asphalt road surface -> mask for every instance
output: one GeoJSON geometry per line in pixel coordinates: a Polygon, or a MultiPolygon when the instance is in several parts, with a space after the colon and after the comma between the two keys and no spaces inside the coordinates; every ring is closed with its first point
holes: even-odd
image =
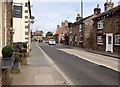
{"type": "Polygon", "coordinates": [[[49,46],[49,45],[43,43],[39,43],[39,45],[42,49],[55,63],[64,73],[75,85],[109,85],[108,87],[112,86],[113,85],[118,85],[119,83],[118,77],[119,78],[118,72],[112,70],[105,67],[101,66],[95,64],[82,59],[78,57],[64,52],[57,49],[61,48],[66,49],[64,48],[70,49],[69,47],[60,45],[49,46]]]}

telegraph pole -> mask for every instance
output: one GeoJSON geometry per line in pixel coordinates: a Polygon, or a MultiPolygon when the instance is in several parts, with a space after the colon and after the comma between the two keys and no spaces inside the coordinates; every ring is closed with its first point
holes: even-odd
{"type": "Polygon", "coordinates": [[[81,16],[83,19],[83,0],[81,0],[81,16]]]}

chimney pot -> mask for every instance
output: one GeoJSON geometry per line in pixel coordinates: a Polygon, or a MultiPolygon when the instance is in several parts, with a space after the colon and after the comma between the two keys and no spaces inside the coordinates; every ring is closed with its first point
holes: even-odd
{"type": "Polygon", "coordinates": [[[99,4],[97,4],[97,8],[99,8],[99,4]]]}

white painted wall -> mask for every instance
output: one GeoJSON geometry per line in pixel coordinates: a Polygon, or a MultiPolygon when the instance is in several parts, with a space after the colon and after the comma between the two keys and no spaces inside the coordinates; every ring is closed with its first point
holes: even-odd
{"type": "Polygon", "coordinates": [[[13,18],[13,29],[15,29],[15,32],[13,36],[13,42],[25,42],[26,41],[25,38],[26,37],[25,34],[25,19],[26,21],[25,16],[25,2],[28,2],[28,0],[13,0],[14,3],[12,4],[15,5],[22,6],[22,18],[13,18]]]}
{"type": "Polygon", "coordinates": [[[25,29],[25,25],[28,26],[28,23],[25,23],[25,21],[30,21],[30,17],[28,8],[29,9],[30,8],[26,7],[25,8],[25,3],[28,3],[28,0],[13,0],[14,3],[12,4],[15,5],[22,6],[22,18],[13,18],[13,29],[15,29],[15,32],[13,36],[13,42],[17,43],[18,42],[28,42],[28,47],[30,48],[30,31],[27,29],[25,29]],[[29,32],[29,35],[25,35],[25,32],[29,32]],[[25,10],[28,10],[28,12],[29,13],[25,13],[25,10]],[[28,19],[25,19],[25,16],[28,16],[28,19]],[[28,40],[24,38],[29,38],[28,40]]]}
{"type": "Polygon", "coordinates": [[[0,56],[2,56],[1,52],[2,50],[2,2],[0,0],[0,56]]]}
{"type": "Polygon", "coordinates": [[[25,20],[24,15],[24,3],[23,3],[19,0],[14,0],[13,6],[14,5],[23,6],[22,13],[22,18],[13,18],[13,29],[15,29],[15,31],[13,37],[13,42],[25,42],[25,37],[24,39],[25,35],[25,31],[24,20],[25,20]],[[17,4],[20,3],[22,4],[17,4]]]}

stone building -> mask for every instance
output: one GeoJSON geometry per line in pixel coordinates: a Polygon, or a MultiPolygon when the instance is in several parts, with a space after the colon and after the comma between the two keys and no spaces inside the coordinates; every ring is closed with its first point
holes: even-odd
{"type": "MultiPolygon", "coordinates": [[[[1,64],[2,52],[1,54],[2,49],[4,46],[12,44],[11,42],[12,42],[11,32],[12,22],[12,2],[13,1],[9,0],[9,2],[4,0],[0,0],[0,66],[1,64]]],[[[4,69],[1,69],[0,67],[0,81],[1,81],[2,79],[2,83],[0,82],[0,86],[1,85],[8,85],[9,79],[9,69],[8,68],[4,69]],[[2,73],[2,77],[1,75],[2,73]]]]}
{"type": "Polygon", "coordinates": [[[70,23],[69,28],[69,44],[75,46],[80,46],[79,41],[80,41],[79,37],[80,39],[80,35],[82,35],[82,17],[81,19],[80,14],[78,14],[76,18],[76,22],[72,23],[70,23]]]}
{"type": "Polygon", "coordinates": [[[92,41],[93,37],[93,23],[94,23],[92,19],[101,13],[101,8],[99,8],[99,3],[95,9],[94,7],[94,14],[91,15],[83,19],[83,24],[84,22],[83,29],[83,47],[86,49],[92,49],[93,47],[93,39],[92,41]]]}
{"type": "Polygon", "coordinates": [[[68,21],[66,19],[65,21],[61,23],[61,28],[60,25],[57,25],[57,30],[55,34],[54,33],[53,37],[57,43],[64,43],[65,41],[65,36],[64,38],[65,34],[69,33],[68,32],[68,26],[67,28],[68,24],[68,21]]]}
{"type": "Polygon", "coordinates": [[[114,5],[112,1],[108,2],[108,0],[105,4],[105,12],[104,12],[100,14],[96,17],[92,20],[94,20],[93,29],[93,44],[94,42],[93,47],[93,49],[96,50],[109,52],[114,53],[120,54],[120,5],[115,7],[112,6],[114,5]]]}
{"type": "Polygon", "coordinates": [[[10,34],[11,30],[10,30],[12,26],[12,2],[5,2],[1,0],[0,3],[0,55],[1,57],[1,52],[3,47],[7,45],[10,45],[12,40],[12,37],[11,39],[10,34]]]}
{"type": "Polygon", "coordinates": [[[93,24],[93,20],[92,19],[99,14],[100,14],[101,10],[99,7],[99,5],[96,6],[98,7],[94,9],[94,14],[87,17],[83,18],[80,17],[80,14],[77,15],[76,22],[75,22],[71,24],[70,23],[69,30],[69,39],[70,45],[77,46],[82,48],[91,49],[92,47],[92,34],[93,24]]]}

